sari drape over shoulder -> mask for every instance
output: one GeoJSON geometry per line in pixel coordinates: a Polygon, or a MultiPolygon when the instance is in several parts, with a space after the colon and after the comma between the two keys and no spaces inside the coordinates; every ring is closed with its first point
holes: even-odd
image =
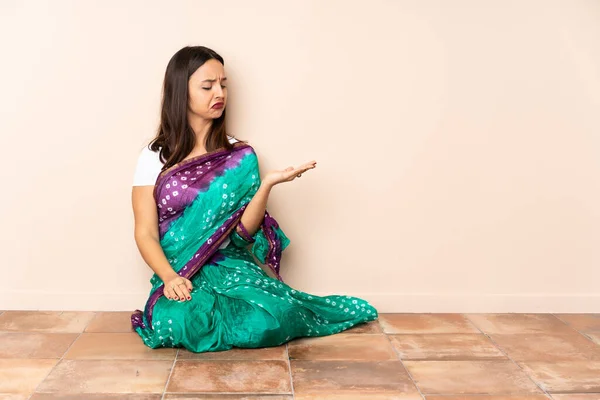
{"type": "Polygon", "coordinates": [[[193,288],[190,301],[171,301],[163,295],[164,284],[155,273],[150,280],[152,287],[144,309],[135,311],[131,318],[133,328],[149,347],[184,347],[195,352],[228,350],[233,347],[263,347],[279,345],[293,338],[303,336],[321,336],[339,332],[359,323],[377,319],[377,310],[362,299],[336,295],[321,297],[294,290],[284,283],[280,271],[281,256],[290,241],[275,219],[266,211],[259,230],[253,235],[249,234],[241,222],[242,214],[260,186],[258,159],[252,147],[239,141],[230,151],[223,148],[181,162],[164,171],[158,177],[153,191],[158,213],[160,244],[170,264],[178,274],[192,281],[193,288]],[[276,278],[269,277],[256,263],[254,257],[270,269],[276,278]]]}

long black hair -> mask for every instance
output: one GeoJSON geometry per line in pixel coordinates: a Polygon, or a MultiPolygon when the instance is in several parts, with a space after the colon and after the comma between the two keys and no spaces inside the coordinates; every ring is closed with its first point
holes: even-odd
{"type": "MultiPolygon", "coordinates": [[[[151,141],[149,146],[152,151],[160,151],[160,158],[163,163],[163,171],[183,160],[194,148],[196,144],[196,136],[187,119],[189,95],[188,90],[188,82],[191,75],[201,66],[210,59],[215,59],[224,65],[224,59],[213,50],[203,46],[187,46],[175,53],[167,65],[163,85],[161,115],[157,136],[151,141]]],[[[229,150],[233,147],[228,138],[225,119],[227,110],[223,110],[222,115],[218,118],[214,119],[206,138],[205,149],[209,152],[219,148],[225,148],[229,150]]]]}

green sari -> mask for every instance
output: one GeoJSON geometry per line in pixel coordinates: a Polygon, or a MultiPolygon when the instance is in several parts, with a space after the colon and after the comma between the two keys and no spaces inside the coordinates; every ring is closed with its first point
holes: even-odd
{"type": "Polygon", "coordinates": [[[169,262],[175,271],[192,282],[191,300],[181,301],[170,300],[163,295],[164,284],[155,273],[150,280],[152,287],[143,312],[137,309],[131,316],[132,326],[148,347],[183,347],[193,352],[222,351],[233,347],[250,348],[277,346],[295,338],[331,335],[365,322],[377,319],[378,311],[364,299],[341,295],[317,296],[296,290],[284,283],[279,271],[281,254],[290,242],[273,217],[266,211],[259,230],[251,237],[241,222],[242,214],[260,186],[260,181],[257,156],[251,146],[239,141],[232,150],[220,149],[181,162],[162,172],[157,179],[154,192],[159,218],[160,244],[169,262]],[[255,258],[270,269],[275,277],[270,277],[257,263],[255,258]]]}

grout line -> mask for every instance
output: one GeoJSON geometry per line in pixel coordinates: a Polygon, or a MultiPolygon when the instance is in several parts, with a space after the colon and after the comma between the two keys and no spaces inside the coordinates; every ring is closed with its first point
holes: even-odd
{"type": "MultiPolygon", "coordinates": [[[[550,313],[550,315],[554,316],[554,317],[565,325],[569,328],[583,336],[585,339],[595,344],[595,342],[585,334],[582,332],[576,329],[565,321],[563,320],[555,314],[554,313],[550,313]]],[[[554,398],[551,393],[550,396],[552,399],[554,398]]],[[[553,394],[562,394],[559,392],[555,393],[553,394]]]]}
{"type": "Polygon", "coordinates": [[[286,342],[286,356],[288,367],[290,377],[290,381],[292,393],[292,399],[295,399],[295,395],[294,388],[292,373],[291,362],[289,356],[289,348],[288,343],[290,342],[286,342]]]}
{"type": "Polygon", "coordinates": [[[488,338],[497,349],[501,352],[529,378],[544,394],[551,398],[552,398],[548,392],[529,375],[523,368],[504,351],[489,335],[481,330],[473,321],[468,318],[467,314],[458,314],[461,315],[481,332],[484,336],[488,338]]]}
{"type": "Polygon", "coordinates": [[[163,393],[161,397],[161,400],[164,400],[165,394],[166,396],[166,391],[172,375],[178,356],[179,356],[180,348],[177,348],[177,351],[173,361],[169,375],[167,380],[165,384],[165,389],[164,387],[163,393]]]}
{"type": "MultiPolygon", "coordinates": [[[[69,351],[72,346],[76,343],[92,321],[94,320],[97,315],[97,312],[94,312],[94,317],[90,319],[90,320],[71,344],[65,351],[62,356],[50,370],[48,374],[42,379],[28,398],[30,400],[32,396],[36,393],[38,388],[43,384],[48,377],[63,360],[65,356],[69,351]]],[[[24,332],[27,333],[37,333],[35,332],[24,332]]],[[[53,332],[46,332],[44,333],[53,333],[53,332]]],[[[55,334],[60,332],[54,332],[55,334]]]]}
{"type": "Polygon", "coordinates": [[[569,328],[573,330],[581,335],[586,339],[590,341],[595,344],[596,344],[594,341],[583,332],[580,331],[576,329],[565,321],[560,318],[553,313],[549,313],[569,328]]]}
{"type": "MultiPolygon", "coordinates": [[[[425,395],[423,394],[418,386],[415,381],[413,377],[410,373],[408,369],[404,364],[402,358],[397,350],[391,341],[391,340],[388,333],[383,332],[394,352],[396,353],[398,359],[408,375],[418,392],[423,399],[425,399],[425,395]]],[[[383,327],[382,326],[382,331],[383,331],[383,327]]]]}
{"type": "MultiPolygon", "coordinates": [[[[220,392],[208,391],[203,391],[193,392],[186,391],[182,392],[170,392],[167,394],[178,395],[189,395],[196,396],[205,395],[220,396],[218,397],[209,397],[212,398],[218,399],[222,396],[228,396],[232,395],[237,396],[248,396],[252,399],[258,396],[268,398],[277,396],[278,397],[283,397],[281,396],[289,397],[291,393],[287,392],[278,392],[244,391],[239,392],[237,391],[220,392]]],[[[123,394],[149,394],[151,395],[156,393],[128,392],[123,394]]],[[[239,397],[235,397],[235,399],[242,399],[239,397]]],[[[193,397],[193,399],[198,399],[198,397],[193,397]]],[[[103,393],[93,393],[96,394],[105,394],[103,393]]],[[[114,392],[109,394],[115,394],[114,392]]],[[[121,394],[123,393],[115,393],[117,394],[121,394]]]]}

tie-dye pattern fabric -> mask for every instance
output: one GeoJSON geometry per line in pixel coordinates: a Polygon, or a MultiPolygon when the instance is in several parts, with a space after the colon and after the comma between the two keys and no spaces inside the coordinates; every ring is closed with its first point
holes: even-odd
{"type": "Polygon", "coordinates": [[[240,142],[231,150],[220,149],[179,163],[160,174],[155,185],[154,193],[159,219],[160,244],[168,260],[176,272],[192,282],[191,300],[179,302],[167,299],[163,294],[163,282],[155,273],[150,280],[152,286],[144,310],[136,310],[132,315],[132,326],[148,347],[184,347],[192,352],[222,351],[233,347],[248,348],[277,346],[297,337],[331,335],[361,323],[378,319],[377,310],[364,299],[342,295],[316,296],[292,288],[284,282],[280,274],[281,253],[291,242],[276,221],[267,211],[259,230],[251,237],[244,233],[241,217],[246,207],[260,186],[260,181],[257,157],[251,146],[240,142]],[[270,277],[256,262],[255,258],[271,270],[275,278],[270,277]],[[218,248],[228,237],[231,243],[222,249],[218,248]],[[240,235],[236,230],[238,224],[243,231],[240,235]]]}

